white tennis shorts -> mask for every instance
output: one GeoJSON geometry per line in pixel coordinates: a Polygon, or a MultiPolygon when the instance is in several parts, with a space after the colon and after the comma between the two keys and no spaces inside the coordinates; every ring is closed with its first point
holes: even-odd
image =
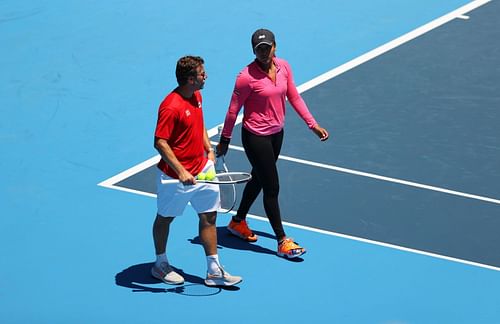
{"type": "MultiPolygon", "coordinates": [[[[216,211],[220,206],[220,199],[219,186],[215,184],[198,183],[195,185],[183,185],[182,183],[168,184],[162,184],[161,179],[173,179],[158,169],[157,181],[157,212],[160,216],[167,217],[174,217],[182,215],[187,204],[190,203],[194,209],[198,214],[203,213],[216,211]]],[[[214,169],[214,163],[209,159],[202,172],[206,172],[211,169],[214,169]]]]}

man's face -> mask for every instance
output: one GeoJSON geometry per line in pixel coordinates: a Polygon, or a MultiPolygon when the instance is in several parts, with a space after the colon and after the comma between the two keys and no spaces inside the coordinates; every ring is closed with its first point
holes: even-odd
{"type": "Polygon", "coordinates": [[[203,89],[205,82],[208,76],[204,68],[204,65],[200,65],[196,70],[197,73],[195,77],[194,78],[194,85],[195,85],[197,89],[203,89]]]}

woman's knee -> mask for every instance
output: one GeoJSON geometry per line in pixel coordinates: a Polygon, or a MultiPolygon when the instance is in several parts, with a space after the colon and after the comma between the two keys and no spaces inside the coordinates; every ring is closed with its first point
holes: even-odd
{"type": "Polygon", "coordinates": [[[277,198],[278,197],[280,188],[279,183],[275,183],[277,184],[267,185],[269,186],[263,186],[263,192],[264,196],[269,197],[277,198]]]}

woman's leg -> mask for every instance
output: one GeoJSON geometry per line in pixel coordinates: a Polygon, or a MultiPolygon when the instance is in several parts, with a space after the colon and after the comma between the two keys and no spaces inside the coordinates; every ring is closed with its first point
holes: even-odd
{"type": "Polygon", "coordinates": [[[267,216],[275,233],[277,240],[280,240],[286,236],[282,225],[279,205],[278,201],[279,191],[279,179],[276,162],[280,152],[283,139],[283,131],[269,136],[261,136],[255,135],[244,129],[242,131],[242,141],[248,159],[252,166],[252,172],[253,178],[245,187],[239,209],[238,208],[237,219],[244,219],[249,210],[262,188],[263,192],[263,199],[264,207],[267,216]]]}

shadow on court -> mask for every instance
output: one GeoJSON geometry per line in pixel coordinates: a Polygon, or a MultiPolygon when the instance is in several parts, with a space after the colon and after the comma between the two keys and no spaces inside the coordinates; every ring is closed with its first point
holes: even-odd
{"type": "Polygon", "coordinates": [[[151,268],[154,263],[143,263],[141,264],[134,265],[116,274],[115,279],[116,285],[132,289],[132,292],[168,293],[173,293],[188,296],[196,296],[200,297],[207,296],[212,296],[218,294],[223,290],[230,291],[236,291],[241,288],[235,286],[227,287],[208,287],[204,285],[204,279],[200,277],[186,273],[181,269],[171,267],[186,279],[184,285],[174,286],[170,286],[151,276],[151,268]],[[151,285],[155,285],[155,287],[149,286],[151,285]]]}
{"type": "MultiPolygon", "coordinates": [[[[277,256],[276,251],[261,246],[256,243],[252,243],[244,241],[230,233],[225,226],[218,226],[217,229],[217,234],[218,248],[227,248],[245,251],[249,251],[257,253],[268,254],[275,256],[277,256]]],[[[264,238],[268,238],[274,240],[276,239],[274,235],[265,232],[257,231],[253,231],[260,239],[264,238]]],[[[188,239],[189,243],[201,245],[201,242],[199,236],[197,236],[192,239],[188,239]]],[[[301,262],[305,260],[299,257],[299,258],[290,259],[284,258],[283,259],[293,262],[301,262]]]]}

